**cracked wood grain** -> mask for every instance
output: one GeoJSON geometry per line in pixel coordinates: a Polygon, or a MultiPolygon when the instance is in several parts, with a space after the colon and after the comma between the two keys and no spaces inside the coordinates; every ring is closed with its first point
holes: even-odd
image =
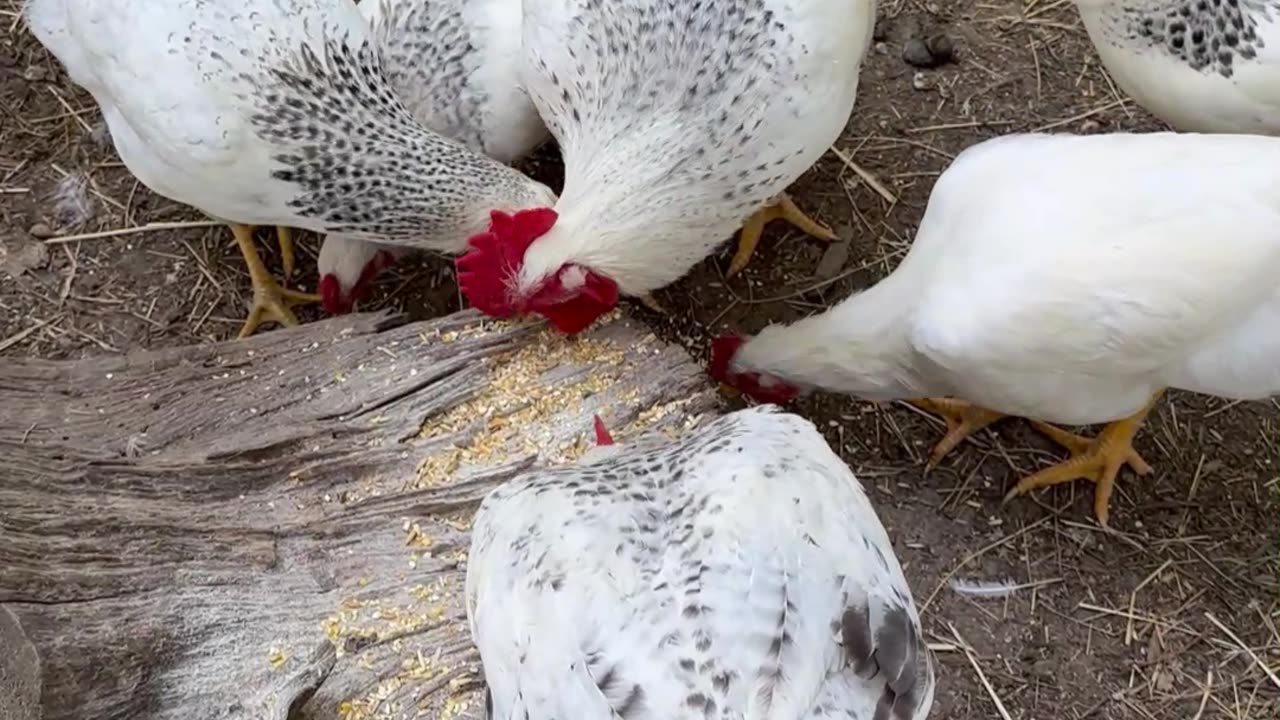
{"type": "MultiPolygon", "coordinates": [[[[413,324],[383,313],[348,316],[232,342],[73,362],[11,361],[0,367],[0,719],[55,720],[358,720],[367,717],[481,717],[476,660],[467,632],[461,596],[470,513],[491,487],[548,458],[523,450],[518,437],[534,433],[546,449],[589,436],[594,411],[622,430],[649,408],[675,402],[682,410],[652,424],[656,429],[714,409],[715,401],[699,367],[682,350],[663,344],[625,317],[596,327],[581,342],[607,345],[619,351],[609,364],[583,353],[538,377],[547,386],[566,386],[607,371],[613,379],[606,388],[547,414],[523,419],[500,453],[451,474],[447,482],[424,485],[418,481],[423,464],[476,436],[475,427],[423,437],[422,426],[483,395],[501,358],[546,336],[535,326],[487,323],[476,313],[467,312],[413,324]]],[[[501,426],[500,418],[477,419],[478,426],[501,426]]]]}

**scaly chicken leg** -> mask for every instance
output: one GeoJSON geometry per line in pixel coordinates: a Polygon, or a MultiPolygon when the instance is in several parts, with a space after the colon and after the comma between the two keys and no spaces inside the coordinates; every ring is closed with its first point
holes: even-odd
{"type": "Polygon", "coordinates": [[[1127,463],[1139,476],[1149,474],[1153,468],[1133,449],[1132,441],[1147,416],[1163,392],[1158,391],[1144,408],[1132,416],[1109,424],[1094,438],[1086,438],[1045,423],[1033,421],[1034,427],[1072,452],[1069,459],[1024,478],[1005,496],[1004,502],[1033,490],[1078,479],[1086,479],[1095,483],[1094,511],[1100,525],[1107,526],[1109,517],[1109,501],[1113,492],[1115,479],[1121,467],[1127,463]]]}
{"type": "Polygon", "coordinates": [[[284,278],[286,283],[292,278],[295,266],[295,252],[291,234],[291,228],[284,226],[276,226],[277,239],[281,254],[284,278]]]}
{"type": "Polygon", "coordinates": [[[647,293],[638,297],[637,300],[648,309],[654,312],[665,316],[667,313],[666,309],[656,300],[651,293],[647,293]]]}
{"type": "Polygon", "coordinates": [[[283,288],[270,276],[253,243],[251,226],[232,223],[230,227],[248,266],[254,291],[254,304],[238,336],[244,338],[252,334],[263,321],[273,321],[288,326],[295,326],[299,324],[290,306],[320,301],[319,295],[304,293],[283,288]]]}
{"type": "Polygon", "coordinates": [[[771,203],[753,214],[746,222],[740,232],[737,250],[725,277],[732,277],[747,266],[761,237],[765,224],[775,219],[783,219],[810,235],[822,240],[830,242],[837,239],[836,234],[828,227],[808,217],[795,205],[786,193],[781,193],[771,203]]]}
{"type": "Polygon", "coordinates": [[[961,400],[949,398],[926,398],[909,400],[910,403],[928,412],[941,416],[946,422],[948,431],[936,445],[931,453],[926,469],[931,471],[944,456],[970,435],[998,420],[1007,417],[1005,414],[983,408],[961,400]]]}

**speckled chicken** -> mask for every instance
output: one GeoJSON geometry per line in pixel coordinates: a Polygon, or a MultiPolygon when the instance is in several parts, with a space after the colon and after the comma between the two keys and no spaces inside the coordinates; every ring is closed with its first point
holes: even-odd
{"type": "Polygon", "coordinates": [[[471,251],[458,260],[460,286],[472,305],[494,316],[539,313],[564,332],[578,332],[615,305],[620,294],[642,296],[683,276],[738,228],[743,228],[731,273],[745,265],[767,220],[782,216],[816,237],[833,238],[829,230],[808,219],[781,193],[828,149],[844,128],[854,105],[861,62],[870,42],[876,11],[875,0],[821,0],[800,4],[785,0],[633,0],[524,0],[524,85],[562,150],[566,182],[556,205],[495,218],[490,231],[471,240],[471,251]]]}
{"type": "Polygon", "coordinates": [[[466,584],[467,611],[488,687],[490,717],[500,720],[617,720],[702,720],[706,718],[924,720],[932,705],[936,677],[910,591],[886,533],[860,484],[809,421],[770,406],[741,411],[714,420],[677,441],[651,436],[626,447],[615,445],[597,422],[598,446],[576,465],[530,473],[497,488],[483,502],[475,520],[466,584]]]}
{"type": "Polygon", "coordinates": [[[88,4],[69,0],[29,0],[24,12],[35,35],[64,64],[71,79],[89,91],[100,106],[119,155],[136,177],[157,193],[197,207],[229,224],[248,265],[254,288],[254,306],[240,334],[249,335],[263,319],[296,325],[290,305],[315,298],[279,287],[264,267],[250,239],[252,225],[290,226],[372,240],[414,244],[428,238],[482,232],[491,209],[537,207],[555,200],[549,189],[500,164],[423,128],[397,99],[383,71],[381,53],[369,37],[366,23],[350,0],[97,0],[88,4]]]}
{"type": "Polygon", "coordinates": [[[1104,64],[1117,84],[1144,108],[1180,131],[1280,135],[1280,0],[1075,0],[1084,24],[1104,64]]]}
{"type": "MultiPolygon", "coordinates": [[[[521,40],[521,0],[362,0],[358,7],[371,26],[371,33],[383,57],[384,72],[398,97],[420,124],[508,165],[525,156],[550,136],[520,80],[521,40]]],[[[338,235],[325,238],[318,261],[320,278],[319,290],[327,311],[338,314],[352,309],[353,303],[365,297],[376,274],[413,250],[415,246],[369,243],[338,235]]],[[[470,233],[428,239],[433,249],[450,252],[465,251],[470,233]]]]}

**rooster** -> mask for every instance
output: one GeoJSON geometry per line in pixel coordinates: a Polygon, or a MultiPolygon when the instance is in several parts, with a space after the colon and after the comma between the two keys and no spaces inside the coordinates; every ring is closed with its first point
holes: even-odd
{"type": "Polygon", "coordinates": [[[862,487],[810,421],[763,406],[721,417],[675,442],[657,436],[619,447],[597,419],[597,446],[575,465],[526,474],[490,492],[476,515],[466,577],[466,609],[488,688],[489,717],[534,720],[640,718],[699,720],[708,717],[762,717],[797,720],[826,716],[864,720],[924,720],[932,705],[936,678],[912,596],[888,537],[862,487]]]}
{"type": "Polygon", "coordinates": [[[641,296],[677,280],[741,225],[742,231],[730,273],[746,265],[768,219],[784,218],[813,235],[830,240],[835,235],[800,212],[782,191],[825,152],[844,128],[854,105],[861,61],[870,42],[875,18],[875,0],[819,0],[801,5],[782,0],[636,0],[628,3],[591,0],[524,0],[524,85],[559,145],[565,162],[565,185],[556,204],[515,213],[495,212],[489,231],[470,239],[470,251],[457,260],[460,287],[473,306],[498,317],[537,312],[562,332],[576,333],[616,305],[620,295],[641,296]]]}
{"type": "Polygon", "coordinates": [[[1275,278],[1280,274],[1280,139],[1254,135],[1118,134],[1086,136],[1025,134],[992,139],[965,150],[937,180],[911,250],[889,277],[823,313],[787,326],[768,327],[751,339],[723,336],[713,344],[712,375],[761,401],[785,402],[807,388],[826,388],[876,400],[909,399],[946,417],[949,430],[930,456],[933,465],[968,435],[1008,414],[1034,418],[1036,427],[1072,452],[1070,459],[1021,479],[1005,498],[1080,478],[1095,482],[1094,513],[1105,527],[1115,478],[1125,464],[1142,474],[1152,471],[1131,443],[1162,392],[1170,387],[1239,399],[1259,399],[1280,393],[1280,295],[1275,278]],[[1109,423],[1096,438],[1085,438],[1040,421],[1073,424],[1109,423]],[[1037,168],[1037,182],[1027,183],[1027,167],[1037,168]]]}
{"type": "MultiPolygon", "coordinates": [[[[384,71],[396,94],[420,124],[508,165],[532,152],[550,136],[530,98],[520,85],[518,66],[521,39],[520,28],[521,0],[362,0],[358,6],[382,55],[384,71]]],[[[339,235],[326,237],[319,255],[320,292],[326,311],[336,314],[349,312],[356,301],[365,298],[377,274],[421,246],[455,254],[466,249],[469,233],[443,237],[415,238],[413,245],[374,243],[339,235]]]]}

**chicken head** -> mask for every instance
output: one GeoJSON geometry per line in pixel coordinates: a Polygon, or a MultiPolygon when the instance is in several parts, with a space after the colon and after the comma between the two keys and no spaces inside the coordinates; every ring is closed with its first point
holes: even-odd
{"type": "Polygon", "coordinates": [[[395,264],[410,249],[393,246],[383,246],[330,233],[322,245],[318,261],[318,269],[320,274],[319,291],[324,308],[329,314],[338,315],[351,312],[356,302],[364,300],[369,294],[374,280],[381,271],[395,264]]]}
{"type": "Polygon", "coordinates": [[[786,403],[799,395],[799,389],[768,373],[733,370],[733,360],[744,343],[744,339],[737,335],[730,334],[718,337],[713,340],[711,351],[710,373],[715,380],[739,391],[758,402],[780,404],[786,403]]]}
{"type": "Polygon", "coordinates": [[[491,316],[506,318],[532,312],[543,316],[558,330],[567,334],[579,332],[617,305],[619,295],[617,282],[580,265],[567,263],[529,289],[518,289],[517,278],[523,265],[525,253],[532,243],[551,229],[558,218],[557,212],[548,208],[534,208],[510,214],[496,210],[492,212],[489,231],[472,237],[468,242],[470,250],[456,261],[459,287],[472,306],[491,316]]]}

